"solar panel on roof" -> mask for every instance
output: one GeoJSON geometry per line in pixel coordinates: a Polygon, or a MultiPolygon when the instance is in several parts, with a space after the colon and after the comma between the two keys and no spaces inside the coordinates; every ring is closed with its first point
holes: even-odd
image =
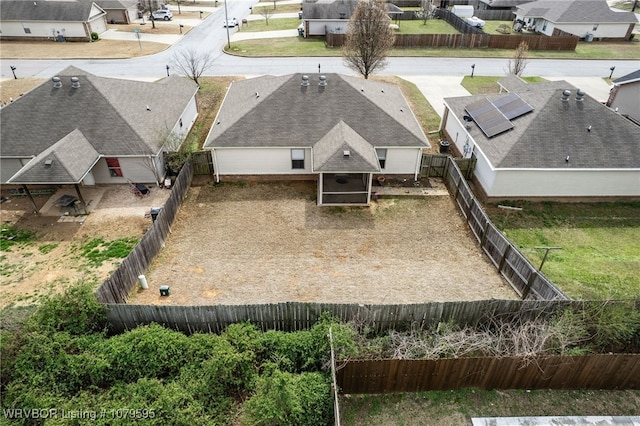
{"type": "Polygon", "coordinates": [[[487,99],[483,99],[464,107],[467,112],[473,119],[483,132],[489,138],[513,128],[513,125],[501,111],[487,99]]]}
{"type": "Polygon", "coordinates": [[[497,99],[492,102],[494,106],[500,110],[509,120],[516,118],[529,112],[533,111],[533,107],[527,103],[515,93],[511,93],[503,97],[497,99]]]}

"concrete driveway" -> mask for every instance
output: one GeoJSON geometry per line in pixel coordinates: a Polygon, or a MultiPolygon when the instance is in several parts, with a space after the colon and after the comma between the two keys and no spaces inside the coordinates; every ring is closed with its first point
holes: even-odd
{"type": "Polygon", "coordinates": [[[443,99],[446,97],[458,97],[471,95],[461,84],[463,76],[401,76],[400,77],[415,84],[441,118],[444,112],[444,106],[443,99]]]}

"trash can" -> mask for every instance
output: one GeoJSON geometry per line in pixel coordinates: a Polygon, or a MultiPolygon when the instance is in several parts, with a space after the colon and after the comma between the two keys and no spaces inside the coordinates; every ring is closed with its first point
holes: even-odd
{"type": "Polygon", "coordinates": [[[163,208],[151,208],[150,210],[150,214],[153,222],[155,222],[157,218],[157,217],[162,209],[163,208]]]}
{"type": "Polygon", "coordinates": [[[440,145],[439,152],[442,153],[448,153],[449,151],[450,144],[448,141],[444,140],[443,140],[438,144],[440,145]]]}
{"type": "Polygon", "coordinates": [[[299,27],[298,30],[298,35],[300,36],[304,36],[304,29],[301,27],[299,27]]]}
{"type": "Polygon", "coordinates": [[[303,12],[301,11],[297,13],[299,14],[298,15],[299,19],[302,19],[303,15],[303,12]]]}
{"type": "Polygon", "coordinates": [[[161,296],[169,296],[170,292],[170,287],[167,285],[163,285],[159,287],[160,295],[161,296]]]}

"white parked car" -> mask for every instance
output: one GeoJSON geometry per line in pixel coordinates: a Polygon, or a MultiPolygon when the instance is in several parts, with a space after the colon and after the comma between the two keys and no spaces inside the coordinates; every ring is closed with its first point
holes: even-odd
{"type": "Polygon", "coordinates": [[[149,15],[149,19],[160,20],[164,20],[168,21],[172,19],[173,16],[171,11],[167,9],[160,9],[162,10],[157,10],[153,12],[149,15]]]}
{"type": "Polygon", "coordinates": [[[223,27],[225,28],[230,27],[228,28],[236,27],[238,26],[238,22],[236,18],[232,18],[227,21],[224,21],[223,23],[223,27]]]}
{"type": "Polygon", "coordinates": [[[475,16],[468,18],[466,18],[466,22],[470,25],[474,27],[480,28],[484,27],[485,23],[485,21],[475,16]]]}

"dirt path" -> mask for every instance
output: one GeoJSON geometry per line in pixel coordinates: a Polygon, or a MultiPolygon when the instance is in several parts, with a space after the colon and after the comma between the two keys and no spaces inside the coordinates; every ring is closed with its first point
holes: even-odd
{"type": "Polygon", "coordinates": [[[434,196],[417,199],[397,198],[382,199],[370,208],[318,207],[315,203],[315,185],[308,183],[289,184],[253,184],[192,187],[173,227],[165,248],[146,275],[151,289],[134,294],[128,303],[155,304],[247,304],[289,301],[343,303],[416,303],[430,301],[474,300],[493,298],[516,298],[482,254],[448,196],[434,196]],[[172,296],[160,298],[158,290],[159,285],[170,285],[172,296]]]}

